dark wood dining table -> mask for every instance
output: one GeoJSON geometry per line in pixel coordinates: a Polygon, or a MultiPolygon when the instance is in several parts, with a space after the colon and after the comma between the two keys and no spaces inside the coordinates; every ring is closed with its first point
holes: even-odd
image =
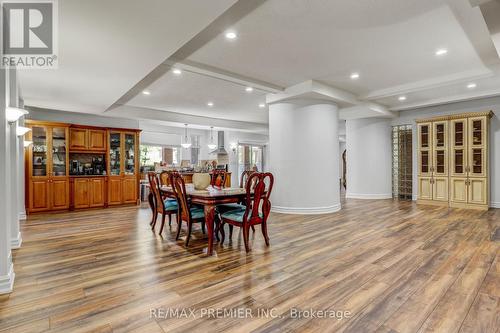
{"type": "MultiPolygon", "coordinates": [[[[201,205],[204,207],[205,221],[207,227],[208,241],[208,247],[205,253],[209,256],[213,256],[214,232],[214,224],[217,205],[229,203],[237,203],[245,200],[246,194],[246,190],[242,188],[227,188],[219,189],[210,187],[205,190],[197,190],[190,186],[186,186],[186,190],[188,199],[193,204],[201,205]]],[[[169,186],[162,186],[161,190],[164,195],[171,197],[175,196],[171,187],[169,186]]]]}

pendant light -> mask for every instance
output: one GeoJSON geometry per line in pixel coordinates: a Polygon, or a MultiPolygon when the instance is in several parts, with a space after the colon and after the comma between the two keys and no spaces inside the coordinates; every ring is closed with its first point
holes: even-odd
{"type": "Polygon", "coordinates": [[[182,147],[187,149],[191,147],[191,143],[188,136],[188,132],[187,130],[188,124],[185,124],[185,129],[184,138],[181,144],[182,147]]]}
{"type": "Polygon", "coordinates": [[[213,150],[217,148],[217,144],[214,142],[213,131],[213,127],[210,127],[210,141],[208,145],[208,148],[211,150],[213,150]]]}

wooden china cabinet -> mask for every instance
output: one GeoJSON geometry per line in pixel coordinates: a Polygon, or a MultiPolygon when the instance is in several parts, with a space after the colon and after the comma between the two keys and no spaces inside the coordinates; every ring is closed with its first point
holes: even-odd
{"type": "Polygon", "coordinates": [[[445,205],[452,207],[484,209],[488,209],[489,186],[488,167],[489,156],[488,152],[489,120],[493,112],[479,112],[439,117],[429,119],[417,120],[418,134],[418,203],[445,205]]]}
{"type": "Polygon", "coordinates": [[[44,122],[33,122],[27,121],[27,127],[31,128],[31,131],[27,133],[27,139],[34,143],[28,147],[27,169],[27,184],[28,192],[27,202],[28,212],[37,212],[53,210],[64,210],[69,208],[69,186],[68,143],[69,125],[44,122]]]}
{"type": "Polygon", "coordinates": [[[26,150],[26,204],[28,213],[74,209],[95,208],[103,208],[110,205],[137,204],[139,196],[139,130],[116,129],[29,120],[25,124],[32,129],[25,138],[33,142],[26,150]],[[99,173],[87,173],[88,167],[96,158],[104,161],[99,173]],[[81,174],[75,174],[73,169],[80,169],[81,174]],[[80,158],[83,162],[76,163],[80,158]]]}
{"type": "Polygon", "coordinates": [[[109,156],[108,161],[109,179],[108,188],[108,205],[116,205],[130,203],[136,203],[138,199],[138,177],[139,149],[138,145],[139,137],[138,132],[120,131],[109,130],[108,135],[109,156]]]}

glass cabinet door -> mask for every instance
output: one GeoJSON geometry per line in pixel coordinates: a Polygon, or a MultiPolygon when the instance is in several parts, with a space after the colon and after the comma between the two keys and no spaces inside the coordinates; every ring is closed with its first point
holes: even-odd
{"type": "Polygon", "coordinates": [[[450,165],[452,176],[458,176],[465,177],[467,172],[467,149],[466,151],[467,142],[467,121],[464,119],[460,119],[458,120],[452,120],[450,124],[451,128],[451,165],[450,165]]]}
{"type": "Polygon", "coordinates": [[[430,124],[420,124],[419,127],[419,138],[420,148],[430,148],[430,138],[431,140],[430,133],[430,124]]]}
{"type": "Polygon", "coordinates": [[[48,148],[47,141],[47,128],[39,126],[32,126],[32,139],[33,143],[32,148],[32,177],[41,177],[48,176],[47,163],[47,152],[48,148]]]}
{"type": "Polygon", "coordinates": [[[432,151],[431,140],[432,142],[431,131],[432,133],[431,123],[422,123],[418,125],[418,143],[419,147],[418,158],[418,171],[419,175],[424,176],[431,176],[432,172],[432,151]]]}
{"type": "Polygon", "coordinates": [[[125,173],[127,175],[134,175],[136,170],[135,159],[136,144],[135,139],[135,134],[127,133],[125,133],[124,159],[125,173]]]}
{"type": "Polygon", "coordinates": [[[56,128],[52,128],[51,134],[52,150],[52,176],[67,176],[67,164],[66,160],[67,154],[67,141],[66,128],[54,127],[56,128]]]}
{"type": "Polygon", "coordinates": [[[110,135],[110,144],[109,142],[110,152],[109,160],[110,166],[110,175],[120,175],[121,171],[121,162],[120,164],[121,158],[121,133],[117,132],[111,132],[110,135]]]}
{"type": "Polygon", "coordinates": [[[433,122],[433,135],[434,164],[431,171],[436,175],[441,176],[446,176],[448,173],[448,121],[443,121],[439,122],[433,122]]]}
{"type": "Polygon", "coordinates": [[[485,130],[486,122],[486,117],[479,117],[475,118],[470,118],[468,126],[469,126],[469,164],[468,168],[469,176],[478,177],[484,177],[486,174],[485,170],[486,166],[485,156],[486,138],[486,128],[485,130]]]}

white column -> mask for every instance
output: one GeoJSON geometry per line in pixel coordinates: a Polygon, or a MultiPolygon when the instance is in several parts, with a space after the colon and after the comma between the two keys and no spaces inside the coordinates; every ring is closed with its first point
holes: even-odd
{"type": "Polygon", "coordinates": [[[347,120],[346,124],[347,185],[346,198],[369,199],[383,199],[392,198],[392,160],[391,125],[388,119],[367,118],[363,119],[347,120]]]}
{"type": "MultiPolygon", "coordinates": [[[[22,138],[18,138],[17,157],[17,165],[18,175],[17,179],[18,195],[18,216],[19,220],[26,220],[25,197],[25,158],[24,137],[20,137],[22,138]]],[[[24,118],[18,121],[20,126],[25,126],[24,118]]]]}
{"type": "Polygon", "coordinates": [[[275,175],[275,183],[272,195],[272,210],[276,212],[296,214],[317,214],[335,212],[340,210],[339,159],[338,118],[338,109],[336,104],[320,100],[309,100],[299,99],[269,105],[270,170],[275,175]]]}
{"type": "Polygon", "coordinates": [[[10,143],[9,126],[6,121],[5,110],[7,103],[7,71],[0,68],[0,190],[0,272],[0,294],[11,292],[14,280],[14,276],[11,253],[11,232],[10,203],[11,199],[10,192],[10,143]]]}

